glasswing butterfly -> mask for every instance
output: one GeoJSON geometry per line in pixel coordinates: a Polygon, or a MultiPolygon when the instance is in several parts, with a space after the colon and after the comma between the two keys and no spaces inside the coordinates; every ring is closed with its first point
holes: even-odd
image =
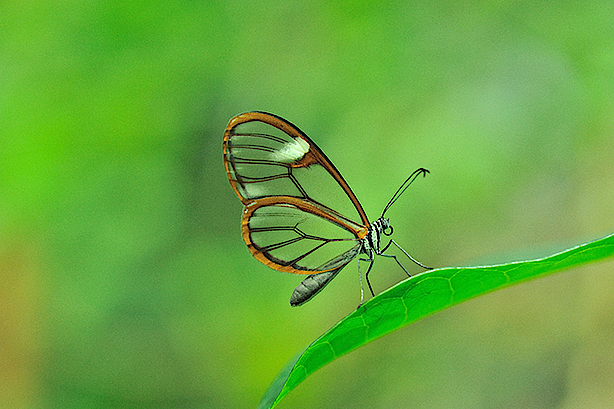
{"type": "Polygon", "coordinates": [[[381,236],[392,236],[393,228],[384,216],[387,210],[419,175],[425,176],[428,170],[420,168],[413,172],[395,193],[384,209],[380,218],[370,223],[363,208],[347,183],[333,164],[311,139],[293,124],[275,115],[263,112],[249,112],[233,117],[226,128],[223,145],[224,163],[230,183],[244,206],[242,225],[243,238],[253,256],[262,263],[278,271],[308,275],[294,291],[290,301],[292,306],[302,305],[322,290],[347,264],[360,255],[358,265],[361,290],[361,306],[363,301],[363,291],[360,261],[370,262],[365,277],[370,290],[374,294],[368,278],[375,255],[393,258],[406,274],[411,276],[395,255],[383,254],[392,243],[415,263],[424,268],[428,268],[414,259],[392,239],[381,248],[381,236]]]}

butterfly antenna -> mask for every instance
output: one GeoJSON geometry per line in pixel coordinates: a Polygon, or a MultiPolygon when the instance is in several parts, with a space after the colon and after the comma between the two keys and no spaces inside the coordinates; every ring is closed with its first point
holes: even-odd
{"type": "Polygon", "coordinates": [[[412,173],[403,183],[395,193],[383,210],[381,218],[386,212],[411,184],[421,173],[425,177],[427,173],[431,173],[427,169],[423,168],[419,168],[412,173]]]}

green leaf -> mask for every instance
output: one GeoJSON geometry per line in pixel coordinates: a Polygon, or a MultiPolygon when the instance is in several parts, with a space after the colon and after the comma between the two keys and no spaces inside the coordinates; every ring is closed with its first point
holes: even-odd
{"type": "Polygon", "coordinates": [[[263,397],[258,408],[273,408],[282,398],[313,372],[337,358],[367,343],[429,315],[478,296],[519,283],[591,262],[599,261],[614,256],[614,234],[604,238],[578,246],[548,257],[539,259],[491,266],[441,268],[420,274],[403,281],[378,295],[350,314],[314,342],[301,354],[288,363],[269,388],[263,397]]]}

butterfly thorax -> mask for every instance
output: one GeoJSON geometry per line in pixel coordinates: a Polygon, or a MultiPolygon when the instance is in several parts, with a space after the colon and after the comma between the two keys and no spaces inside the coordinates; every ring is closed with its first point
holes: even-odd
{"type": "Polygon", "coordinates": [[[369,225],[369,230],[362,242],[362,247],[361,251],[371,257],[372,256],[372,252],[378,255],[382,254],[381,253],[381,238],[382,234],[386,236],[390,236],[392,234],[393,230],[392,226],[390,225],[389,220],[383,217],[381,217],[369,225]]]}

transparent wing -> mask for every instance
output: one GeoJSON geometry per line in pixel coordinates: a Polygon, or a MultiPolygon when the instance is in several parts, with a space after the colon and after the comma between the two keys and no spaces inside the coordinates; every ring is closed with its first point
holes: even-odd
{"type": "Polygon", "coordinates": [[[327,209],[339,218],[366,226],[369,222],[363,209],[348,185],[334,166],[316,145],[305,134],[292,124],[274,115],[260,112],[250,112],[232,118],[226,130],[224,141],[224,162],[231,185],[239,197],[245,205],[256,199],[275,196],[285,196],[299,198],[327,209]]]}
{"type": "Polygon", "coordinates": [[[254,257],[268,266],[277,270],[297,274],[311,274],[332,271],[344,266],[357,256],[361,248],[361,239],[368,233],[365,227],[339,219],[325,209],[300,199],[282,196],[265,198],[255,201],[246,207],[243,216],[243,237],[254,257]]]}

